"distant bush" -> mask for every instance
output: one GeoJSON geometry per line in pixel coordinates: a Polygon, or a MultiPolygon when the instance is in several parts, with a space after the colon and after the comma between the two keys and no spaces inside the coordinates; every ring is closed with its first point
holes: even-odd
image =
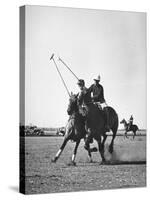
{"type": "Polygon", "coordinates": [[[39,136],[44,135],[44,130],[41,128],[37,128],[37,126],[20,126],[20,136],[39,136]]]}

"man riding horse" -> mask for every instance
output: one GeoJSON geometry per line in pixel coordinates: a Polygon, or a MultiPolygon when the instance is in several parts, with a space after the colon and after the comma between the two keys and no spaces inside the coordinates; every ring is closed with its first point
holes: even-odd
{"type": "MultiPolygon", "coordinates": [[[[105,162],[104,151],[104,145],[107,137],[105,128],[106,124],[106,121],[103,110],[93,103],[93,102],[97,102],[104,103],[105,101],[102,92],[103,91],[102,86],[100,88],[97,83],[96,86],[92,86],[88,90],[85,86],[84,80],[78,79],[77,77],[63,61],[59,58],[59,59],[72,73],[78,80],[78,84],[80,88],[80,92],[78,95],[74,95],[70,94],[63,79],[55,61],[53,53],[50,59],[51,61],[52,59],[54,63],[57,70],[70,97],[67,112],[69,116],[69,119],[67,124],[63,142],[55,156],[52,160],[52,162],[56,162],[60,156],[68,141],[72,140],[76,143],[72,157],[72,163],[75,164],[75,159],[78,147],[81,139],[85,138],[86,134],[88,135],[87,139],[85,143],[85,146],[88,152],[91,161],[91,152],[95,151],[94,148],[90,149],[89,146],[90,140],[94,138],[97,141],[98,145],[99,152],[101,156],[102,162],[105,162]],[[93,94],[93,99],[92,101],[91,94],[93,94]],[[101,97],[103,97],[103,101],[101,101],[101,97]],[[98,92],[97,98],[96,100],[96,95],[98,92]],[[94,88],[96,87],[96,91],[94,88]]],[[[114,139],[115,139],[118,127],[118,116],[116,112],[112,107],[108,107],[110,122],[110,128],[112,131],[112,139],[109,146],[109,152],[112,153],[113,151],[114,143],[114,139]]],[[[99,83],[100,79],[96,81],[99,83]]]]}
{"type": "Polygon", "coordinates": [[[128,130],[130,130],[130,129],[133,124],[133,117],[132,114],[129,120],[128,126],[128,130]]]}
{"type": "Polygon", "coordinates": [[[107,105],[104,98],[104,93],[102,85],[99,84],[100,80],[100,76],[99,75],[97,79],[94,79],[95,83],[96,84],[92,84],[90,88],[87,89],[85,86],[85,84],[84,80],[80,79],[79,79],[78,83],[77,83],[80,89],[79,95],[78,96],[78,100],[79,110],[81,114],[85,116],[85,124],[87,132],[87,137],[85,141],[85,149],[89,149],[89,144],[92,142],[93,138],[92,133],[88,131],[87,125],[88,123],[88,116],[89,108],[90,107],[86,106],[94,102],[95,104],[99,104],[102,108],[105,108],[106,122],[105,130],[106,132],[109,131],[109,124],[108,120],[109,120],[108,116],[108,112],[106,108],[107,105]],[[91,94],[93,94],[93,98],[92,99],[91,94]]]}
{"type": "MultiPolygon", "coordinates": [[[[80,91],[78,95],[78,99],[79,111],[84,117],[87,118],[88,115],[88,109],[87,105],[93,102],[92,101],[91,95],[89,91],[85,86],[85,83],[83,79],[79,79],[77,85],[78,83],[78,85],[80,89],[80,91]]],[[[85,140],[85,146],[84,146],[87,151],[89,148],[90,141],[91,143],[93,139],[92,134],[91,132],[88,132],[87,121],[87,119],[86,119],[85,120],[85,127],[88,134],[87,138],[85,140]]]]}
{"type": "Polygon", "coordinates": [[[100,79],[100,75],[98,75],[98,77],[94,79],[94,85],[93,83],[89,89],[89,92],[93,94],[93,99],[92,97],[93,102],[99,106],[103,109],[105,110],[106,116],[106,131],[110,132],[108,131],[110,131],[109,122],[109,113],[108,111],[106,102],[104,96],[104,90],[102,85],[100,83],[99,85],[100,79]]]}
{"type": "MultiPolygon", "coordinates": [[[[102,162],[103,163],[105,162],[104,151],[104,145],[107,137],[106,132],[106,121],[104,113],[105,112],[92,102],[92,100],[91,96],[92,90],[85,87],[85,83],[84,80],[80,79],[79,81],[78,79],[78,85],[80,89],[80,92],[76,95],[71,95],[69,101],[69,103],[67,111],[68,115],[70,116],[67,124],[63,142],[52,161],[52,162],[56,162],[60,156],[68,141],[72,140],[76,143],[72,157],[72,162],[74,166],[75,164],[75,160],[78,147],[81,139],[85,137],[87,134],[87,138],[85,140],[85,148],[88,152],[89,157],[91,162],[92,161],[91,152],[96,152],[97,148],[90,148],[90,143],[93,138],[97,141],[98,144],[98,149],[101,156],[102,162]]],[[[110,142],[109,148],[109,152],[112,153],[114,148],[114,139],[115,139],[118,128],[118,116],[116,112],[112,107],[108,107],[110,123],[110,128],[112,131],[112,138],[110,142]]]]}

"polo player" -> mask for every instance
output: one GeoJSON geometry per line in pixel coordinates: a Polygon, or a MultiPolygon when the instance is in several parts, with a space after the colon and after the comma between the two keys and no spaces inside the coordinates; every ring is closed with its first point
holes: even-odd
{"type": "Polygon", "coordinates": [[[83,79],[79,79],[78,83],[77,83],[80,89],[80,91],[78,95],[78,100],[79,110],[82,115],[86,115],[87,110],[86,105],[92,102],[91,96],[88,90],[85,86],[85,83],[83,79]]]}
{"type": "Polygon", "coordinates": [[[98,77],[94,79],[94,84],[91,85],[89,89],[88,89],[90,93],[91,93],[93,97],[92,98],[93,102],[99,106],[101,106],[101,108],[105,111],[106,117],[106,131],[110,131],[109,122],[109,113],[108,111],[106,102],[104,96],[104,90],[102,85],[98,83],[100,82],[100,75],[98,75],[98,77]]]}
{"type": "Polygon", "coordinates": [[[83,79],[79,79],[77,85],[78,83],[78,85],[80,89],[80,91],[78,95],[78,99],[79,111],[85,118],[85,127],[87,132],[87,136],[85,140],[85,145],[84,147],[87,151],[89,148],[89,144],[93,142],[93,140],[92,133],[88,131],[87,124],[88,112],[88,108],[89,107],[85,106],[89,104],[93,102],[92,101],[91,95],[89,91],[85,86],[85,83],[83,79]]]}
{"type": "Polygon", "coordinates": [[[131,115],[129,120],[128,129],[128,131],[133,124],[133,116],[131,115]]]}

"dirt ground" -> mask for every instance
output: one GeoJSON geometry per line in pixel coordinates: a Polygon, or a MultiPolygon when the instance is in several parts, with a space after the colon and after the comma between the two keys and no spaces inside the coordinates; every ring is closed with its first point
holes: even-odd
{"type": "MultiPolygon", "coordinates": [[[[129,139],[125,139],[121,136],[117,136],[115,143],[113,156],[109,154],[107,149],[110,142],[110,136],[107,140],[106,143],[105,155],[106,159],[113,162],[113,164],[104,165],[100,165],[101,158],[98,152],[93,153],[93,163],[90,163],[88,157],[87,153],[83,147],[84,143],[82,141],[79,147],[76,160],[77,164],[76,166],[71,166],[69,165],[74,147],[74,143],[69,142],[66,147],[57,163],[51,163],[51,160],[55,155],[61,144],[63,140],[63,137],[25,137],[25,159],[26,171],[25,178],[26,194],[46,193],[57,192],[85,191],[88,190],[113,189],[117,188],[138,187],[142,187],[146,186],[146,165],[141,162],[146,160],[146,136],[137,136],[134,141],[131,136],[129,139]],[[123,164],[117,165],[118,161],[120,163],[126,161],[131,162],[136,164],[123,164]],[[141,164],[138,163],[140,160],[141,164]]],[[[97,146],[96,142],[94,142],[93,146],[97,146]]]]}

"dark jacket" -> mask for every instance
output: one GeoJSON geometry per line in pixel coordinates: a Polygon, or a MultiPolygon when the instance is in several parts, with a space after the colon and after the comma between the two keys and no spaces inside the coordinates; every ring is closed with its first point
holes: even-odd
{"type": "Polygon", "coordinates": [[[99,85],[92,84],[88,90],[89,90],[90,94],[93,93],[93,101],[96,102],[104,103],[105,102],[104,95],[104,90],[102,85],[98,84],[99,85]]]}
{"type": "Polygon", "coordinates": [[[88,89],[85,87],[84,90],[79,93],[78,100],[78,104],[80,105],[84,105],[82,104],[86,105],[92,102],[91,95],[88,89]]]}
{"type": "Polygon", "coordinates": [[[131,116],[129,120],[129,124],[132,125],[133,123],[133,117],[131,116]]]}

